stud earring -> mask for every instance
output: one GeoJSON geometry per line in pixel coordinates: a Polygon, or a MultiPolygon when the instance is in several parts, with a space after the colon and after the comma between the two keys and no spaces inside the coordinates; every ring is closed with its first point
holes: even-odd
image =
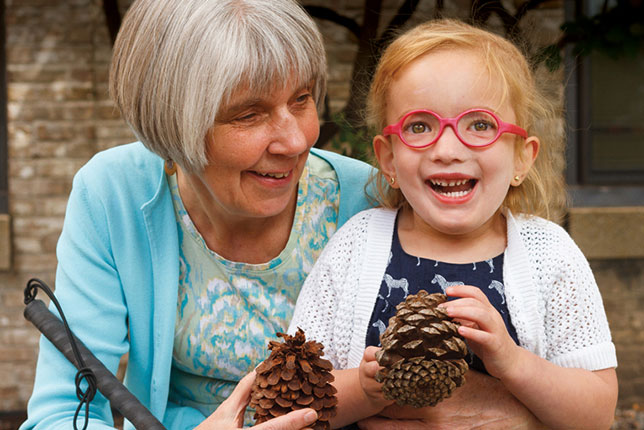
{"type": "Polygon", "coordinates": [[[173,160],[166,160],[164,164],[164,168],[165,172],[168,176],[172,176],[176,173],[177,169],[176,165],[173,160]]]}
{"type": "Polygon", "coordinates": [[[395,177],[392,176],[390,179],[390,184],[393,186],[395,183],[395,177]]]}
{"type": "Polygon", "coordinates": [[[520,182],[521,178],[519,175],[515,175],[514,180],[516,182],[520,182]]]}

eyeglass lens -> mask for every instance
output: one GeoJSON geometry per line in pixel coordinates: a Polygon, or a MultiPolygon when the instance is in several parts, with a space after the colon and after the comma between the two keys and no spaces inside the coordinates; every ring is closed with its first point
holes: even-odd
{"type": "MultiPolygon", "coordinates": [[[[499,127],[495,118],[486,112],[478,111],[473,111],[463,116],[458,120],[456,132],[461,139],[468,144],[474,146],[485,146],[497,137],[499,127]]],[[[427,112],[416,112],[406,118],[401,127],[401,133],[404,140],[408,145],[421,147],[433,142],[439,137],[440,129],[440,119],[434,115],[427,112]]]]}

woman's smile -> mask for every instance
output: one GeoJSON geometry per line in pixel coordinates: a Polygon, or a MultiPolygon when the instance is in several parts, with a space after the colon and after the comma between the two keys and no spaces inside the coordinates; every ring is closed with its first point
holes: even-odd
{"type": "Polygon", "coordinates": [[[290,176],[292,171],[287,171],[289,172],[279,173],[270,173],[254,172],[250,172],[266,178],[281,179],[279,180],[284,179],[290,176]]]}
{"type": "Polygon", "coordinates": [[[276,88],[271,94],[259,96],[242,89],[231,97],[230,108],[224,107],[209,135],[208,143],[209,163],[204,172],[204,177],[209,187],[209,195],[201,200],[209,203],[205,210],[217,212],[221,218],[226,214],[233,214],[233,221],[263,220],[267,217],[283,216],[290,220],[297,195],[297,184],[303,171],[309,151],[317,139],[319,132],[319,126],[316,109],[308,83],[302,86],[288,85],[283,88],[276,88]]]}
{"type": "Polygon", "coordinates": [[[283,170],[283,169],[269,171],[265,170],[248,170],[245,172],[253,178],[260,187],[265,189],[267,192],[272,189],[278,189],[285,188],[291,190],[293,181],[297,182],[298,178],[295,178],[294,169],[283,170]]]}

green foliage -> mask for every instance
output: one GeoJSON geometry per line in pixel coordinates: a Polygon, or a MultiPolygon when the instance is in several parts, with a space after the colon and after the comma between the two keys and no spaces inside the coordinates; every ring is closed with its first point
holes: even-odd
{"type": "Polygon", "coordinates": [[[539,54],[538,60],[544,61],[551,70],[558,68],[562,62],[561,49],[568,44],[573,45],[573,56],[585,56],[594,51],[602,53],[613,59],[628,57],[635,57],[644,48],[644,7],[641,2],[625,0],[618,0],[616,5],[590,17],[582,15],[573,21],[565,22],[561,27],[563,35],[557,44],[546,46],[539,54]]]}
{"type": "Polygon", "coordinates": [[[330,140],[326,145],[326,149],[354,158],[370,163],[373,161],[372,140],[373,137],[365,127],[359,128],[355,128],[348,123],[343,114],[339,113],[332,116],[332,120],[338,125],[339,131],[330,140]]]}

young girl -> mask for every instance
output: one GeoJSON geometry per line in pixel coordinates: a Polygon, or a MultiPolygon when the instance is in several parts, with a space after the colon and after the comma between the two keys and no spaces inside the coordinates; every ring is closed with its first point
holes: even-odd
{"type": "Polygon", "coordinates": [[[369,94],[370,123],[382,132],[372,142],[380,169],[375,180],[376,197],[382,207],[357,214],[331,239],[300,292],[290,332],[301,326],[307,336],[324,343],[326,356],[338,370],[336,382],[340,397],[339,414],[333,424],[339,426],[379,412],[391,402],[384,400],[373,377],[376,367],[370,345],[379,346],[379,337],[400,300],[422,289],[431,292],[445,292],[452,300],[444,304],[448,314],[462,324],[459,331],[476,357],[470,367],[495,377],[546,426],[553,428],[608,428],[612,422],[617,399],[616,356],[598,287],[585,258],[564,229],[545,219],[564,193],[557,169],[561,158],[560,123],[552,106],[540,95],[531,70],[522,54],[504,38],[456,21],[442,20],[423,24],[398,37],[383,54],[369,94]]]}

